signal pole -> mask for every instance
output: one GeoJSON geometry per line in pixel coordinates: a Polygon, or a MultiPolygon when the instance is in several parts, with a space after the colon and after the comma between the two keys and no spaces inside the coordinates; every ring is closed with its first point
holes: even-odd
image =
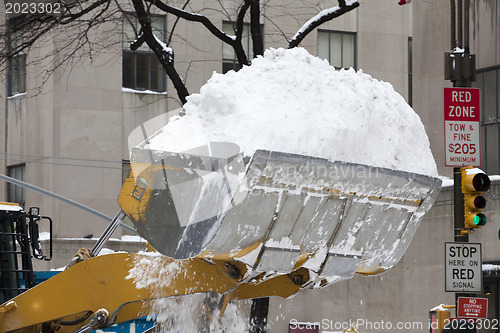
{"type": "MultiPolygon", "coordinates": [[[[469,16],[470,0],[456,0],[450,0],[451,16],[450,23],[451,21],[451,52],[445,53],[445,79],[453,81],[453,87],[471,87],[471,82],[475,81],[475,55],[470,54],[469,43],[469,16]]],[[[464,203],[461,182],[461,169],[458,167],[454,167],[454,240],[457,242],[468,242],[469,239],[468,234],[461,234],[464,224],[464,203]]]]}
{"type": "Polygon", "coordinates": [[[454,176],[454,242],[468,242],[469,239],[468,234],[462,234],[461,231],[465,223],[464,218],[464,202],[462,193],[461,182],[461,168],[455,166],[453,170],[454,176]]]}
{"type": "MultiPolygon", "coordinates": [[[[449,80],[453,82],[453,87],[471,87],[471,82],[475,81],[475,55],[470,54],[469,35],[469,18],[470,0],[450,0],[451,17],[450,21],[451,25],[451,52],[445,53],[445,80],[449,80]]],[[[464,209],[464,199],[462,191],[462,176],[460,167],[454,167],[454,242],[469,242],[468,234],[461,232],[465,226],[464,209]]],[[[455,304],[458,305],[458,300],[459,294],[455,293],[455,304]]]]}

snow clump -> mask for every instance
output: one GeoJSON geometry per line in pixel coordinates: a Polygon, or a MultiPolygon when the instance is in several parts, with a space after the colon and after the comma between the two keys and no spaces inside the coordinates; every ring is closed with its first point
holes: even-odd
{"type": "Polygon", "coordinates": [[[200,93],[191,95],[184,107],[187,115],[176,117],[151,138],[145,148],[175,152],[181,152],[211,142],[231,142],[238,145],[245,156],[252,156],[256,149],[263,149],[300,154],[323,158],[396,169],[434,176],[438,175],[436,166],[424,127],[419,117],[389,83],[379,81],[362,72],[351,69],[337,71],[325,61],[313,56],[301,48],[288,49],[268,49],[264,55],[253,60],[251,66],[246,66],[237,72],[231,71],[223,75],[214,73],[211,79],[201,88],[200,93]]]}

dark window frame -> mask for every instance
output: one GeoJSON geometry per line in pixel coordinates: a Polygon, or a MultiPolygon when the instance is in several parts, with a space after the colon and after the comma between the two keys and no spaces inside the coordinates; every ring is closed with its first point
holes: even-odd
{"type": "MultiPolygon", "coordinates": [[[[7,60],[7,92],[9,98],[15,95],[26,93],[26,61],[27,55],[25,51],[20,51],[7,60]]],[[[23,41],[23,30],[22,23],[24,19],[24,15],[8,19],[8,31],[9,29],[8,38],[8,48],[9,52],[13,51],[17,45],[22,45],[23,41]]]]}
{"type": "MultiPolygon", "coordinates": [[[[6,192],[7,190],[6,197],[8,202],[18,203],[22,207],[24,208],[26,203],[25,190],[23,187],[13,184],[7,182],[6,192]]],[[[23,181],[25,181],[26,175],[26,163],[18,164],[7,166],[7,176],[23,181]],[[17,176],[19,171],[21,171],[22,177],[17,176]]]]}
{"type": "MultiPolygon", "coordinates": [[[[162,93],[166,93],[166,74],[159,61],[153,51],[148,48],[147,50],[141,49],[133,51],[130,48],[129,42],[125,40],[125,25],[130,22],[123,16],[122,29],[122,87],[138,91],[152,91],[162,93]],[[140,72],[140,63],[146,64],[144,72],[140,72]]],[[[166,16],[154,14],[150,16],[163,20],[162,28],[163,42],[165,42],[166,30],[166,16]]],[[[137,19],[133,13],[124,13],[129,16],[129,20],[133,20],[137,29],[139,26],[137,19]]]]}
{"type": "Polygon", "coordinates": [[[495,174],[500,173],[500,149],[494,149],[500,147],[500,65],[476,69],[476,80],[471,86],[480,89],[481,121],[481,167],[486,173],[495,174]],[[492,82],[495,82],[493,86],[485,82],[486,75],[494,75],[492,82]],[[490,99],[486,103],[485,86],[492,92],[490,99]],[[491,157],[491,150],[496,154],[491,157]],[[493,103],[493,106],[488,105],[493,103]],[[493,142],[488,141],[493,140],[493,142]]]}
{"type": "MultiPolygon", "coordinates": [[[[340,50],[341,58],[341,67],[336,66],[329,64],[333,66],[337,69],[348,69],[349,67],[344,66],[344,60],[343,58],[344,54],[343,50],[344,46],[344,36],[348,35],[353,37],[353,64],[352,68],[357,70],[357,33],[348,31],[336,30],[318,29],[317,32],[318,36],[321,33],[328,33],[328,45],[331,45],[331,39],[333,34],[340,34],[341,38],[341,52],[340,50]]],[[[319,56],[319,38],[318,38],[317,45],[317,51],[319,56]]],[[[330,61],[331,56],[329,47],[328,56],[328,61],[330,61]]]]}

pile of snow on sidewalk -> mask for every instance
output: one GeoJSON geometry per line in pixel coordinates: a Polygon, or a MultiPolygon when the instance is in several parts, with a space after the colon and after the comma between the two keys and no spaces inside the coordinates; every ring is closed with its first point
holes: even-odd
{"type": "Polygon", "coordinates": [[[375,79],[361,71],[347,70],[337,71],[325,61],[309,54],[304,48],[287,49],[268,49],[264,55],[253,60],[251,66],[247,66],[237,72],[232,71],[224,75],[215,73],[209,81],[201,88],[200,93],[191,95],[184,107],[186,112],[185,117],[176,117],[156,134],[145,148],[175,152],[182,152],[209,142],[232,142],[238,144],[245,156],[252,156],[257,148],[320,157],[333,161],[337,160],[403,170],[437,177],[437,168],[429,146],[429,141],[420,118],[390,84],[375,79]]]}

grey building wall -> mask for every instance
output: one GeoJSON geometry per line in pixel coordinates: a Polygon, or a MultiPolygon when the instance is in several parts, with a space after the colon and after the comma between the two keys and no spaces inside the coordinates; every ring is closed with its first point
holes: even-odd
{"type": "MultiPolygon", "coordinates": [[[[452,87],[452,83],[444,80],[444,52],[451,52],[450,2],[446,0],[412,2],[413,22],[413,81],[414,99],[413,108],[420,116],[428,134],[432,150],[438,166],[438,170],[441,175],[452,177],[452,168],[444,167],[444,130],[443,87],[452,87]]],[[[470,52],[476,55],[476,68],[481,69],[499,65],[500,30],[498,24],[500,17],[500,9],[497,1],[487,0],[471,1],[470,16],[471,21],[470,36],[470,52]]],[[[500,170],[493,170],[488,172],[498,174],[500,170]]]]}

